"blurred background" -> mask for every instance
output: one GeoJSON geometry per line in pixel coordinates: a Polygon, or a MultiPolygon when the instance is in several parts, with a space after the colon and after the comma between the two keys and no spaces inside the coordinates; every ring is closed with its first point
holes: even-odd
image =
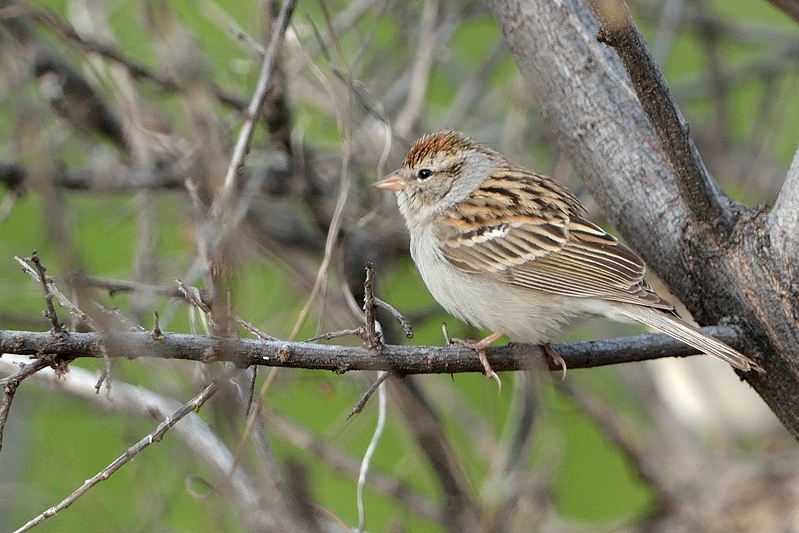
{"type": "MultiPolygon", "coordinates": [[[[455,337],[481,335],[443,313],[428,293],[407,253],[408,239],[392,197],[369,186],[397,166],[415,137],[442,128],[456,128],[506,154],[512,160],[564,182],[583,200],[595,222],[603,219],[549,133],[485,3],[468,1],[301,0],[293,15],[236,196],[223,226],[209,214],[226,172],[280,4],[266,1],[79,0],[18,2],[0,1],[0,329],[47,331],[41,289],[13,261],[36,250],[60,289],[107,328],[128,327],[105,311],[114,308],[134,323],[150,329],[157,310],[162,331],[207,333],[184,300],[172,297],[178,277],[272,336],[300,340],[362,324],[350,301],[361,302],[365,261],[375,263],[378,296],[402,312],[414,325],[413,345],[442,345],[441,321],[455,337]],[[209,255],[222,258],[213,283],[209,255]]],[[[446,467],[492,531],[799,531],[799,456],[795,443],[760,400],[726,365],[702,356],[589,370],[570,370],[565,378],[503,374],[503,393],[481,374],[415,376],[391,385],[386,432],[376,450],[364,494],[369,531],[446,532],[446,467]],[[427,415],[437,423],[434,445],[418,426],[427,415]],[[430,458],[446,449],[450,462],[443,467],[430,458]]],[[[731,196],[752,208],[773,203],[799,140],[799,33],[797,23],[766,1],[634,0],[629,5],[685,116],[708,169],[731,196]]],[[[12,406],[0,455],[0,531],[12,531],[67,496],[156,426],[144,412],[64,387],[22,382],[12,406]]],[[[285,478],[307,499],[351,528],[357,526],[356,487],[358,466],[377,422],[376,397],[353,419],[345,418],[376,376],[282,369],[264,395],[263,433],[285,478]]],[[[211,473],[206,459],[172,432],[37,531],[252,531],[245,507],[221,489],[199,497],[224,481],[211,473]]],[[[221,366],[144,358],[114,362],[110,399],[116,383],[129,383],[183,403],[221,366]]],[[[198,412],[225,446],[236,451],[244,435],[246,404],[233,385],[198,412]]],[[[643,331],[599,321],[582,325],[561,340],[595,339],[643,331]]],[[[241,466],[268,491],[262,459],[245,438],[241,466]]],[[[408,342],[390,317],[380,316],[388,343],[408,342]]],[[[79,359],[71,365],[98,374],[103,362],[79,359]]],[[[0,378],[17,369],[0,357],[0,378]]],[[[60,310],[71,329],[86,329],[60,310]]],[[[271,372],[260,370],[255,391],[271,372]]],[[[357,337],[330,341],[358,345],[357,337]]]]}

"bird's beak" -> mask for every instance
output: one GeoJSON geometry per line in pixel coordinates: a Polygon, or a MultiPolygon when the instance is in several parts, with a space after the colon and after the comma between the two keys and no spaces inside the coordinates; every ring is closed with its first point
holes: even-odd
{"type": "Polygon", "coordinates": [[[399,173],[398,171],[394,171],[372,185],[374,187],[394,192],[398,192],[406,188],[408,183],[399,173]]]}

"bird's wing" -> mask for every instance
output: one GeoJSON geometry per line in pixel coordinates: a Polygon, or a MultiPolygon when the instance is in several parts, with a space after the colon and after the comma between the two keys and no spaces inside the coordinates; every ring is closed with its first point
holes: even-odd
{"type": "Polygon", "coordinates": [[[508,167],[497,177],[490,178],[465,200],[441,213],[435,223],[441,251],[446,260],[461,271],[480,274],[521,287],[566,296],[603,299],[636,304],[670,310],[674,307],[655,293],[644,279],[645,265],[635,253],[598,226],[581,217],[583,207],[571,193],[553,180],[516,167],[508,167]]]}

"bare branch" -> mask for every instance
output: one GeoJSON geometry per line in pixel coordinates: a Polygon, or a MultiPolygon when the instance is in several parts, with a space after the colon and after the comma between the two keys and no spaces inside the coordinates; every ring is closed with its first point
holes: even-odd
{"type": "Polygon", "coordinates": [[[480,525],[484,522],[482,510],[476,501],[458,457],[437,413],[413,380],[408,379],[393,381],[396,386],[391,389],[395,401],[399,406],[398,412],[402,414],[406,423],[426,457],[438,481],[444,498],[443,511],[443,525],[446,530],[464,533],[476,533],[484,531],[480,525]]]}
{"type": "Polygon", "coordinates": [[[367,390],[358,401],[347,416],[347,420],[356,414],[361,412],[370,398],[377,390],[383,382],[393,375],[388,372],[379,372],[378,377],[367,390]]]}
{"type": "MultiPolygon", "coordinates": [[[[64,295],[52,282],[45,282],[40,274],[26,263],[23,259],[17,257],[13,258],[20,264],[24,272],[31,276],[36,281],[45,284],[45,297],[52,299],[53,296],[58,300],[60,305],[66,309],[76,318],[80,321],[85,323],[92,329],[96,331],[99,330],[92,317],[81,310],[64,295]]],[[[63,330],[65,335],[67,330],[63,330]]]]}
{"type": "Polygon", "coordinates": [[[186,416],[199,409],[219,388],[219,382],[230,377],[231,373],[227,373],[208,385],[196,396],[171,415],[166,417],[155,430],[141,439],[123,454],[101,471],[84,482],[79,488],[58,504],[48,509],[15,531],[15,533],[23,533],[68,507],[89,490],[102,481],[106,480],[114,473],[153,443],[160,441],[167,432],[178,422],[186,416]]]}
{"type": "Polygon", "coordinates": [[[589,0],[599,20],[600,30],[597,38],[615,49],[628,74],[640,102],[666,152],[682,195],[694,220],[715,229],[721,241],[730,235],[735,220],[726,197],[710,176],[690,135],[688,125],[674,100],[663,76],[633,20],[623,0],[589,0]]]}
{"type": "MultiPolygon", "coordinates": [[[[482,372],[483,368],[475,351],[461,346],[447,346],[441,347],[384,345],[379,355],[360,347],[321,345],[301,342],[265,341],[167,333],[159,341],[149,332],[90,333],[71,333],[67,339],[57,340],[48,333],[0,330],[0,353],[40,356],[44,354],[71,358],[86,357],[103,358],[102,345],[111,358],[128,358],[151,357],[204,362],[229,361],[240,367],[255,365],[277,367],[327,370],[339,373],[357,370],[382,370],[400,374],[482,372]]],[[[554,349],[562,356],[570,369],[586,368],[669,357],[681,357],[696,355],[697,351],[664,334],[645,334],[639,336],[553,345],[554,349]]],[[[515,344],[488,348],[487,355],[495,371],[511,371],[535,368],[547,368],[552,371],[562,371],[561,367],[545,356],[539,346],[515,344]]],[[[734,347],[740,347],[743,343],[737,330],[731,327],[715,326],[701,329],[705,332],[734,347]]],[[[0,379],[0,386],[4,386],[7,379],[0,379]]]]}
{"type": "MultiPolygon", "coordinates": [[[[264,416],[270,427],[278,434],[287,439],[297,447],[315,455],[327,463],[336,470],[352,478],[357,478],[359,473],[359,465],[357,460],[345,451],[335,446],[296,423],[269,410],[264,410],[264,416]]],[[[383,473],[374,470],[369,473],[369,484],[371,488],[398,500],[414,512],[436,522],[441,520],[442,510],[437,503],[420,495],[415,488],[402,483],[383,473]]]]}
{"type": "MultiPolygon", "coordinates": [[[[35,8],[29,4],[25,7],[32,19],[71,40],[87,51],[93,52],[126,68],[133,78],[150,81],[162,90],[168,92],[183,92],[185,89],[178,80],[155,73],[144,65],[126,56],[119,50],[112,46],[82,36],[67,22],[61,19],[55,12],[45,9],[35,8]]],[[[216,85],[211,85],[210,89],[215,98],[221,103],[242,111],[246,110],[246,102],[237,96],[229,94],[216,85]]]]}
{"type": "MultiPolygon", "coordinates": [[[[205,463],[217,478],[225,481],[225,488],[232,502],[236,502],[247,513],[242,513],[242,518],[249,527],[256,531],[296,531],[290,527],[280,527],[286,520],[275,503],[280,499],[277,493],[264,493],[262,487],[257,486],[244,469],[236,464],[232,453],[206,422],[195,412],[189,412],[172,430],[184,443],[197,460],[205,463]]],[[[111,399],[95,393],[94,385],[99,374],[79,368],[74,368],[67,374],[62,376],[48,370],[35,374],[30,381],[62,393],[66,393],[93,403],[105,409],[155,419],[164,424],[189,405],[155,393],[140,386],[135,386],[122,382],[115,382],[111,399]]],[[[0,358],[0,370],[7,371],[9,367],[14,368],[19,358],[11,355],[12,361],[0,358]]],[[[215,383],[222,385],[222,378],[218,378],[215,383]]],[[[207,389],[202,392],[207,395],[207,389]]]]}
{"type": "MultiPolygon", "coordinates": [[[[157,168],[142,166],[129,166],[119,164],[109,169],[88,167],[70,169],[62,166],[56,166],[48,177],[49,183],[54,186],[70,190],[90,191],[95,194],[132,192],[146,189],[183,190],[185,177],[171,168],[157,168]]],[[[11,162],[0,162],[0,183],[14,191],[21,191],[33,186],[32,173],[27,167],[11,162]]]]}
{"type": "Polygon", "coordinates": [[[41,284],[47,308],[45,314],[51,324],[51,333],[58,338],[62,338],[68,334],[63,323],[59,321],[53,302],[54,295],[50,288],[50,281],[45,274],[46,269],[41,262],[37,252],[34,250],[31,256],[25,260],[34,263],[36,270],[36,276],[41,284]]]}
{"type": "MultiPolygon", "coordinates": [[[[112,296],[120,292],[140,292],[160,295],[172,298],[184,298],[184,294],[180,287],[174,287],[173,285],[163,286],[154,285],[132,281],[107,278],[87,274],[83,271],[77,270],[72,270],[66,274],[66,279],[70,286],[94,287],[106,290],[112,296]]],[[[204,296],[201,291],[200,300],[204,296]]]]}
{"type": "Polygon", "coordinates": [[[377,331],[377,326],[375,316],[375,310],[376,306],[374,300],[373,283],[374,285],[374,269],[372,263],[366,263],[366,275],[364,285],[364,303],[363,308],[364,312],[365,324],[362,335],[364,347],[378,353],[382,345],[382,337],[381,333],[377,331]]]}
{"type": "Polygon", "coordinates": [[[19,385],[23,380],[33,375],[37,372],[52,365],[53,361],[48,358],[39,358],[23,366],[17,371],[7,377],[0,380],[0,384],[3,388],[3,394],[2,403],[0,403],[0,451],[2,451],[4,431],[11,405],[19,385]]]}
{"type": "Polygon", "coordinates": [[[238,181],[238,177],[243,169],[244,161],[248,152],[257,121],[263,106],[275,66],[277,62],[277,55],[285,33],[287,29],[294,9],[296,5],[296,0],[286,0],[283,5],[279,16],[273,29],[272,37],[267,49],[259,79],[254,94],[248,107],[245,121],[236,143],[222,188],[212,207],[212,217],[217,219],[222,211],[229,208],[230,201],[238,181]]]}
{"type": "Polygon", "coordinates": [[[373,297],[373,300],[376,307],[382,308],[389,312],[400,324],[406,337],[410,339],[413,338],[413,331],[412,327],[406,318],[397,310],[391,305],[377,297],[373,297]]]}
{"type": "Polygon", "coordinates": [[[414,64],[410,74],[408,97],[402,110],[398,114],[393,127],[400,136],[405,137],[412,133],[413,128],[421,113],[435,56],[436,44],[439,33],[436,29],[439,10],[441,6],[438,0],[426,0],[419,22],[419,36],[414,64]]]}

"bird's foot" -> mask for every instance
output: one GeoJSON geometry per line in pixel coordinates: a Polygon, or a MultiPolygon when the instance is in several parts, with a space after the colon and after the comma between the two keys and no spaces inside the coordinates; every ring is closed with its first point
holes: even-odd
{"type": "Polygon", "coordinates": [[[500,378],[492,368],[487,358],[486,350],[489,345],[504,334],[501,332],[496,332],[480,340],[466,340],[448,337],[445,329],[445,335],[448,344],[455,344],[467,347],[477,352],[480,361],[483,367],[486,377],[495,380],[498,386],[498,393],[501,393],[502,384],[500,378]]]}
{"type": "Polygon", "coordinates": [[[542,347],[545,353],[554,360],[555,363],[559,365],[562,369],[562,380],[565,380],[567,368],[566,362],[565,361],[552,346],[550,342],[542,345],[542,347]]]}

